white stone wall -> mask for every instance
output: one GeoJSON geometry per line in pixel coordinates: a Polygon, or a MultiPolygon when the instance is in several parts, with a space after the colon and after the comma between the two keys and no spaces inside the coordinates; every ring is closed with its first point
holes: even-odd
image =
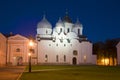
{"type": "Polygon", "coordinates": [[[63,41],[61,44],[60,40],[56,40],[54,43],[52,40],[42,40],[39,42],[38,43],[38,63],[58,63],[58,64],[61,63],[59,64],[63,63],[62,64],[64,63],[69,64],[73,64],[72,60],[74,56],[77,60],[77,64],[96,64],[96,60],[95,62],[96,57],[93,55],[92,54],[92,43],[88,42],[81,42],[81,44],[78,40],[74,39],[73,41],[72,39],[70,43],[63,41]],[[79,53],[77,55],[73,55],[73,51],[75,50],[79,53]],[[47,62],[45,62],[46,58],[45,60],[45,55],[49,55],[48,56],[47,62]],[[57,54],[59,58],[58,62],[56,60],[56,56],[57,54]],[[64,62],[64,54],[66,57],[66,62],[64,62]],[[86,56],[86,61],[84,60],[84,56],[86,56]]]}
{"type": "Polygon", "coordinates": [[[67,35],[68,31],[67,33],[68,27],[70,32],[71,32],[73,27],[73,24],[71,23],[66,23],[68,22],[64,23],[65,27],[65,32],[67,35]]]}
{"type": "Polygon", "coordinates": [[[48,33],[48,35],[52,33],[52,29],[46,28],[38,28],[37,31],[38,35],[39,34],[47,35],[48,33]]]}

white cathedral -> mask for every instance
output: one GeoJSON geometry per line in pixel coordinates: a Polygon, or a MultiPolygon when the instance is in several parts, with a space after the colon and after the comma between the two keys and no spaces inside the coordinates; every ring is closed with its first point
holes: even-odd
{"type": "Polygon", "coordinates": [[[72,22],[68,15],[66,15],[62,20],[60,17],[54,28],[52,29],[53,26],[51,24],[46,18],[44,15],[43,19],[37,24],[37,32],[36,39],[37,41],[38,63],[43,64],[72,64],[76,65],[85,64],[96,64],[96,55],[93,55],[92,52],[92,44],[83,34],[83,27],[81,23],[80,23],[78,19],[75,24],[73,23],[72,22]]]}
{"type": "Polygon", "coordinates": [[[28,64],[29,60],[30,59],[28,54],[31,52],[31,60],[32,64],[51,64],[72,65],[91,64],[96,64],[96,55],[93,55],[92,52],[92,44],[83,34],[83,27],[81,23],[80,23],[78,19],[75,24],[73,23],[72,22],[68,15],[66,15],[63,19],[59,18],[59,19],[55,26],[52,26],[50,22],[49,22],[44,15],[43,19],[37,24],[37,32],[35,41],[36,45],[32,46],[29,45],[30,41],[30,39],[26,37],[19,34],[8,36],[10,37],[6,37],[0,33],[0,56],[0,64],[21,65],[25,64],[24,65],[28,64]]]}

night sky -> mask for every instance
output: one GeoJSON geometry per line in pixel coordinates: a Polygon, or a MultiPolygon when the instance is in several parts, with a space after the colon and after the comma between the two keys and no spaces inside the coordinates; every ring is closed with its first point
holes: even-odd
{"type": "Polygon", "coordinates": [[[90,41],[95,42],[100,41],[104,41],[107,39],[120,38],[120,0],[0,0],[0,32],[4,34],[7,34],[11,32],[15,34],[20,34],[26,36],[30,35],[34,35],[36,34],[37,24],[42,18],[45,13],[46,17],[48,20],[53,26],[54,27],[56,22],[58,21],[59,17],[63,17],[65,16],[66,8],[67,10],[69,15],[73,22],[74,23],[75,23],[77,18],[79,18],[80,21],[83,25],[83,34],[87,36],[90,41]]]}

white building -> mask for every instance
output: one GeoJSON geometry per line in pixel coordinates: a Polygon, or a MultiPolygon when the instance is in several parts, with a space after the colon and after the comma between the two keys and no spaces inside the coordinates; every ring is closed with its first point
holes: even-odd
{"type": "Polygon", "coordinates": [[[63,19],[62,21],[60,17],[54,28],[53,30],[52,28],[53,26],[51,24],[46,18],[44,15],[43,19],[38,23],[37,28],[37,33],[36,37],[38,45],[38,63],[45,64],[78,64],[96,64],[96,56],[92,54],[92,43],[84,36],[83,35],[83,27],[81,23],[80,23],[78,19],[75,24],[73,23],[72,22],[68,15],[66,15],[63,19]]]}
{"type": "Polygon", "coordinates": [[[116,45],[117,51],[117,64],[120,65],[120,42],[116,45]]]}
{"type": "Polygon", "coordinates": [[[29,45],[30,41],[29,39],[19,34],[10,36],[7,38],[3,37],[0,33],[0,48],[1,52],[0,53],[0,58],[5,62],[0,62],[0,64],[5,64],[6,61],[6,59],[8,64],[16,65],[20,65],[25,64],[29,62],[29,55],[27,54],[31,53],[31,58],[32,64],[71,64],[78,64],[76,65],[83,64],[96,64],[96,55],[93,55],[92,52],[92,44],[83,34],[83,27],[81,23],[80,23],[78,19],[75,24],[73,23],[72,22],[70,18],[69,18],[67,14],[63,19],[62,21],[60,17],[54,28],[52,29],[53,26],[51,24],[44,16],[42,20],[37,24],[37,28],[36,41],[34,42],[38,43],[33,45],[35,46],[31,46],[29,45]],[[6,55],[7,53],[7,57],[6,55]],[[3,48],[5,49],[2,49],[3,48]]]}

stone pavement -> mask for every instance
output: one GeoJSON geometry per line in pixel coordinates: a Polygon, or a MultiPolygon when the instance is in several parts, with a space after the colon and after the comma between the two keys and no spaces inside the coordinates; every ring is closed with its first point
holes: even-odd
{"type": "Polygon", "coordinates": [[[7,66],[3,67],[0,67],[0,80],[18,80],[18,79],[24,70],[25,68],[25,66],[7,66]]]}

